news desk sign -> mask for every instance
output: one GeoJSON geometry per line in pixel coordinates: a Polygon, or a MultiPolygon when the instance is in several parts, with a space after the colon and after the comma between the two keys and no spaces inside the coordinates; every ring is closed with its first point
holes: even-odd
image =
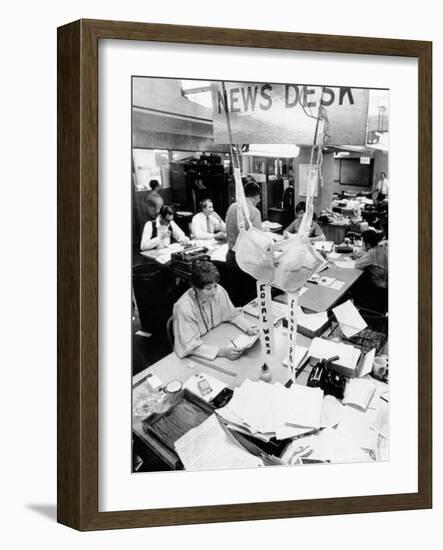
{"type": "MultiPolygon", "coordinates": [[[[324,117],[320,122],[318,127],[317,144],[324,143],[334,145],[365,145],[367,121],[369,91],[365,89],[345,87],[323,87],[315,86],[292,84],[250,83],[225,82],[233,143],[255,144],[266,143],[292,143],[298,145],[313,145],[320,100],[324,117]]],[[[222,86],[219,82],[211,84],[213,115],[214,141],[218,143],[229,143],[222,86]]]]}

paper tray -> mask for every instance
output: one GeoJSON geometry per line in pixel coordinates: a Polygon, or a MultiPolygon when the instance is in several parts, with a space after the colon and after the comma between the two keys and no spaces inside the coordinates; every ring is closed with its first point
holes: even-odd
{"type": "Polygon", "coordinates": [[[162,413],[154,413],[145,418],[142,422],[143,430],[159,439],[166,447],[175,453],[175,448],[174,443],[183,435],[193,428],[199,425],[213,413],[212,407],[186,389],[184,389],[174,406],[170,409],[162,413]]]}
{"type": "MultiPolygon", "coordinates": [[[[141,423],[144,431],[148,434],[154,436],[162,444],[175,454],[176,454],[174,443],[183,435],[193,428],[198,426],[212,414],[214,413],[214,408],[194,394],[185,388],[173,408],[163,413],[155,413],[145,418],[141,423]]],[[[229,430],[242,446],[254,455],[259,456],[263,453],[280,457],[291,440],[277,440],[273,438],[268,442],[264,442],[259,440],[252,435],[247,435],[229,428],[229,430]]]]}

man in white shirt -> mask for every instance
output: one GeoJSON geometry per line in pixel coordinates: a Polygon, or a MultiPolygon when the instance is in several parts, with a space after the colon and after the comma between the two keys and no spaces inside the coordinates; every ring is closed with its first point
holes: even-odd
{"type": "Polygon", "coordinates": [[[389,182],[384,172],[380,172],[380,178],[377,183],[375,190],[375,199],[378,201],[382,201],[388,198],[389,190],[389,182]]]}
{"type": "Polygon", "coordinates": [[[193,216],[191,224],[191,230],[192,234],[195,239],[209,239],[226,240],[226,226],[222,219],[214,210],[213,204],[211,199],[205,199],[200,202],[201,212],[200,212],[193,216]]]}
{"type": "Polygon", "coordinates": [[[173,241],[185,244],[189,241],[189,239],[178,225],[173,220],[173,209],[169,206],[165,205],[160,208],[159,216],[153,221],[149,221],[145,223],[141,240],[140,248],[141,252],[155,248],[163,248],[169,246],[173,241]]]}

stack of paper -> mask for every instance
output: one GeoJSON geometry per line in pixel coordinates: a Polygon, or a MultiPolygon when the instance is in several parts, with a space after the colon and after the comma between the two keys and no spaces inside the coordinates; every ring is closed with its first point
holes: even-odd
{"type": "Polygon", "coordinates": [[[374,348],[371,350],[364,356],[360,370],[359,377],[363,377],[371,373],[375,356],[376,350],[376,348],[374,348]]]}
{"type": "Polygon", "coordinates": [[[201,470],[215,469],[246,468],[263,466],[262,460],[246,451],[235,439],[231,434],[220,425],[219,421],[215,415],[211,415],[205,421],[195,428],[190,430],[175,442],[175,448],[186,470],[201,470]]]}
{"type": "Polygon", "coordinates": [[[362,317],[353,303],[348,299],[347,301],[333,309],[333,310],[342,332],[347,339],[352,337],[362,330],[367,327],[367,324],[362,317]]]}
{"type": "Polygon", "coordinates": [[[309,350],[309,354],[310,356],[320,360],[325,359],[329,359],[335,356],[339,357],[332,362],[332,366],[339,372],[341,372],[347,376],[355,376],[359,358],[361,354],[361,350],[351,345],[341,343],[337,343],[332,341],[320,338],[314,338],[311,343],[309,350]]]}
{"type": "Polygon", "coordinates": [[[343,400],[343,404],[349,404],[354,405],[364,410],[366,410],[370,402],[375,391],[375,385],[368,379],[357,378],[348,380],[346,386],[343,400]]]}
{"type": "Polygon", "coordinates": [[[253,435],[266,441],[273,437],[280,439],[292,438],[319,429],[322,421],[323,391],[318,388],[311,388],[294,384],[289,389],[279,383],[269,384],[262,381],[254,382],[250,380],[245,380],[242,385],[234,390],[234,395],[227,406],[217,410],[217,414],[226,422],[228,426],[253,435]]]}
{"type": "Polygon", "coordinates": [[[327,312],[323,312],[308,314],[304,313],[301,307],[298,307],[297,312],[297,331],[311,338],[317,336],[324,331],[329,322],[327,312]]]}

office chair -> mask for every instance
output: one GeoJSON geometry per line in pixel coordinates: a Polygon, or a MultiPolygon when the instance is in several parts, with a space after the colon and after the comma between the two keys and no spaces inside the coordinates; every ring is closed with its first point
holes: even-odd
{"type": "Polygon", "coordinates": [[[166,325],[166,329],[167,337],[172,349],[173,349],[174,345],[174,340],[173,321],[173,316],[171,316],[167,321],[166,325]]]}

